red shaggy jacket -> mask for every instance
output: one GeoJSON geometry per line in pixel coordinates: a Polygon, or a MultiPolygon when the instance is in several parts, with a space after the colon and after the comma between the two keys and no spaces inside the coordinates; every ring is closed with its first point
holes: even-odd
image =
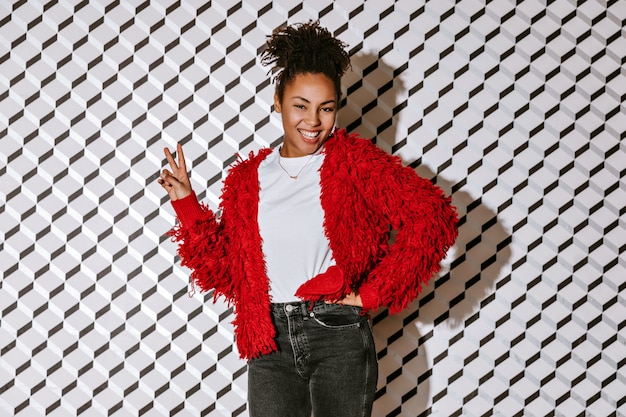
{"type": "MultiPolygon", "coordinates": [[[[428,180],[420,177],[410,168],[402,166],[399,158],[387,154],[368,141],[340,130],[324,144],[325,158],[320,169],[321,203],[325,214],[324,227],[336,264],[302,285],[295,295],[305,300],[336,300],[353,291],[360,294],[365,311],[386,305],[392,314],[406,307],[418,294],[425,283],[439,270],[441,261],[457,236],[457,214],[448,197],[428,180]],[[394,244],[388,246],[389,228],[397,231],[394,244]]],[[[263,149],[232,166],[225,180],[220,205],[222,214],[220,220],[204,205],[199,204],[195,195],[172,202],[180,224],[170,232],[174,240],[178,242],[182,265],[190,268],[193,281],[203,291],[214,289],[215,297],[222,296],[234,304],[236,315],[234,322],[237,346],[242,358],[251,359],[275,350],[275,331],[270,315],[269,279],[266,273],[257,218],[259,187],[257,167],[272,150],[263,149]]]]}

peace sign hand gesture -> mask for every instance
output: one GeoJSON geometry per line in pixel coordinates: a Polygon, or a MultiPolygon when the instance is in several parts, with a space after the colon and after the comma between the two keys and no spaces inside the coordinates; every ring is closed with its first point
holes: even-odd
{"type": "Polygon", "coordinates": [[[169,197],[173,201],[186,197],[192,193],[192,190],[189,177],[187,171],[182,146],[177,143],[177,156],[178,162],[175,161],[173,156],[169,149],[165,147],[164,152],[170,167],[171,171],[164,169],[159,177],[158,182],[168,193],[169,197]]]}

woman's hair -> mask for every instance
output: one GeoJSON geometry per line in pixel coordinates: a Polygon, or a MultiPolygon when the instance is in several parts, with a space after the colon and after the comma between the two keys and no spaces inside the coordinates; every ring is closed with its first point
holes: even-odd
{"type": "Polygon", "coordinates": [[[297,75],[309,73],[326,75],[334,83],[338,102],[341,95],[341,78],[351,65],[349,55],[345,49],[347,45],[333,36],[326,28],[320,26],[318,21],[307,22],[278,28],[268,37],[266,48],[261,54],[262,64],[267,65],[273,65],[270,70],[274,75],[274,80],[276,84],[276,93],[282,102],[285,86],[292,82],[297,75]]]}

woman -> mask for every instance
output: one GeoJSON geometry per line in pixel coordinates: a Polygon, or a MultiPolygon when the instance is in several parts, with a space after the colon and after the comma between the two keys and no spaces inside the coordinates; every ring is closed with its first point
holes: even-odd
{"type": "Polygon", "coordinates": [[[274,108],[282,117],[284,140],[276,149],[263,149],[232,165],[225,180],[220,204],[221,218],[199,202],[189,182],[182,147],[177,145],[177,162],[167,148],[165,153],[171,169],[162,171],[159,182],[169,194],[180,224],[171,233],[178,246],[183,265],[190,268],[193,282],[204,291],[214,290],[215,297],[222,296],[235,305],[235,338],[241,357],[248,360],[249,411],[252,417],[370,416],[377,380],[376,351],[366,313],[386,305],[392,314],[406,307],[439,267],[440,262],[456,237],[456,212],[441,190],[368,141],[335,127],[340,95],[340,79],[350,65],[345,45],[315,21],[279,29],[270,36],[262,56],[263,64],[273,65],[276,85],[274,108]],[[388,245],[390,228],[396,231],[394,244],[388,245]]]}

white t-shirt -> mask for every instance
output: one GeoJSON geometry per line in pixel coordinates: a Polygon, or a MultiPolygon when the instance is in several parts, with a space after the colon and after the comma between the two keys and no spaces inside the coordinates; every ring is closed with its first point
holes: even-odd
{"type": "Polygon", "coordinates": [[[270,281],[270,294],[272,302],[278,303],[296,301],[295,293],[299,286],[309,279],[324,271],[334,263],[328,240],[324,234],[323,226],[324,214],[320,201],[320,176],[319,171],[325,155],[319,152],[311,156],[284,158],[279,155],[279,148],[275,148],[259,166],[258,173],[260,185],[258,220],[262,243],[262,248],[270,281]],[[292,179],[289,175],[297,175],[297,179],[292,179]]]}

